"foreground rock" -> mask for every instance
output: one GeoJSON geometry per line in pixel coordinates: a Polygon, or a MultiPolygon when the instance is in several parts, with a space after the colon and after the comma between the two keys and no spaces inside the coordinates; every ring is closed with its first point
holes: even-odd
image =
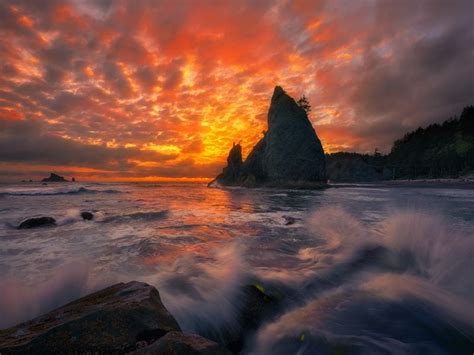
{"type": "Polygon", "coordinates": [[[43,216],[45,217],[37,217],[29,218],[23,221],[19,224],[18,229],[28,229],[42,227],[48,227],[55,226],[57,221],[53,218],[51,217],[47,217],[43,216]]]}
{"type": "Polygon", "coordinates": [[[180,331],[179,325],[173,317],[162,304],[158,291],[153,287],[147,284],[138,282],[130,282],[117,284],[82,298],[32,320],[4,330],[0,330],[0,353],[4,354],[15,353],[40,353],[44,354],[63,353],[84,353],[88,352],[107,353],[123,353],[137,350],[137,344],[149,344],[160,338],[170,331],[180,331]]]}
{"type": "Polygon", "coordinates": [[[52,173],[49,174],[51,175],[47,178],[42,179],[42,182],[66,182],[69,180],[67,180],[63,177],[59,175],[52,173]]]}
{"type": "Polygon", "coordinates": [[[178,355],[182,354],[193,355],[230,355],[231,352],[220,346],[218,343],[194,334],[185,334],[175,331],[173,331],[168,333],[155,342],[150,345],[130,353],[136,355],[178,355]]]}
{"type": "Polygon", "coordinates": [[[242,163],[241,146],[234,144],[227,160],[228,164],[210,185],[216,182],[222,185],[235,185],[251,187],[256,186],[297,187],[317,187],[323,185],[326,179],[324,151],[313,127],[307,116],[306,111],[297,104],[281,87],[277,86],[274,91],[271,101],[271,105],[268,114],[268,130],[251,151],[246,160],[242,163]]]}

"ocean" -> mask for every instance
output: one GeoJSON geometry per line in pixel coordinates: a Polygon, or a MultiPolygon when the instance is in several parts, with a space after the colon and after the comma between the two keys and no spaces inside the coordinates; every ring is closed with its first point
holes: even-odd
{"type": "Polygon", "coordinates": [[[251,284],[278,297],[280,307],[244,341],[242,353],[258,354],[473,354],[474,344],[474,189],[389,187],[380,185],[357,185],[317,190],[209,188],[202,184],[166,183],[48,183],[0,184],[0,328],[15,325],[110,284],[135,280],[157,286],[164,304],[175,317],[183,330],[220,340],[237,331],[243,286],[251,284]],[[15,229],[23,219],[35,216],[50,216],[56,219],[58,226],[23,230],[15,229]],[[88,221],[80,218],[83,211],[93,212],[95,219],[88,221]]]}

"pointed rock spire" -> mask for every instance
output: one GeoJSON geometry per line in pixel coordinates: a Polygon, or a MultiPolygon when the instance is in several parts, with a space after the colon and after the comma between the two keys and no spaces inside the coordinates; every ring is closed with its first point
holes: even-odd
{"type": "Polygon", "coordinates": [[[275,98],[276,98],[282,95],[286,95],[286,93],[281,86],[275,86],[274,91],[272,97],[272,101],[274,97],[275,98]]]}
{"type": "Polygon", "coordinates": [[[264,167],[267,174],[267,179],[273,181],[325,181],[325,167],[324,152],[321,144],[311,123],[308,118],[307,114],[281,87],[277,86],[274,91],[268,114],[268,124],[267,143],[265,153],[264,167]]]}
{"type": "Polygon", "coordinates": [[[287,94],[282,87],[276,86],[273,93],[268,114],[268,130],[265,135],[252,150],[246,161],[242,163],[241,148],[239,144],[233,146],[228,156],[228,165],[216,179],[225,185],[240,185],[244,180],[248,186],[248,181],[255,181],[260,184],[268,184],[280,186],[312,182],[325,182],[325,160],[323,148],[309,119],[305,110],[298,106],[294,99],[287,94]]]}

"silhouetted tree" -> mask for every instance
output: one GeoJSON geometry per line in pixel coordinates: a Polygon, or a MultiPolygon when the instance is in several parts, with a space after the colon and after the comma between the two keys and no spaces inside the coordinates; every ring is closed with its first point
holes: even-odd
{"type": "Polygon", "coordinates": [[[311,107],[307,98],[304,95],[300,97],[300,98],[297,102],[298,106],[302,108],[307,113],[309,113],[311,111],[311,107]]]}

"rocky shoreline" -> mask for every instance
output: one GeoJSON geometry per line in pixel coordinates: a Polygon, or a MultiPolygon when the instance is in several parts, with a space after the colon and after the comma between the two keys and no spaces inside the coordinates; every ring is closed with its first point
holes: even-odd
{"type": "Polygon", "coordinates": [[[157,289],[145,283],[134,281],[126,283],[119,283],[88,295],[31,320],[0,331],[0,354],[18,354],[22,353],[39,354],[89,354],[93,353],[104,354],[182,354],[223,355],[241,352],[245,337],[276,309],[279,303],[277,298],[265,292],[261,285],[246,285],[243,290],[244,300],[240,321],[241,331],[220,344],[196,334],[184,333],[173,316],[168,311],[163,304],[157,289]]]}

